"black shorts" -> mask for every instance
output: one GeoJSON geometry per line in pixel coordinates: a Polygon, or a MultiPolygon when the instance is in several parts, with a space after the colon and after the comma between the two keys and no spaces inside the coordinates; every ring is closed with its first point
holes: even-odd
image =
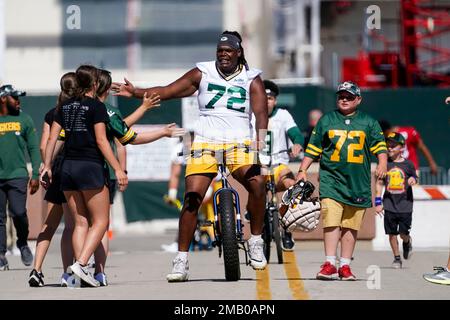
{"type": "Polygon", "coordinates": [[[397,213],[385,210],[384,219],[384,223],[385,233],[391,235],[396,235],[400,234],[409,235],[411,227],[412,221],[412,213],[397,213]]]}
{"type": "Polygon", "coordinates": [[[66,201],[64,194],[61,189],[61,165],[56,160],[60,161],[62,160],[57,158],[52,166],[52,182],[48,188],[44,197],[45,200],[52,203],[60,205],[67,202],[66,201]]]}
{"type": "Polygon", "coordinates": [[[109,181],[107,168],[101,163],[93,161],[79,160],[70,160],[66,159],[62,165],[61,176],[61,189],[64,191],[87,190],[101,189],[103,186],[108,185],[108,181],[109,181]]]}
{"type": "Polygon", "coordinates": [[[115,179],[110,179],[109,184],[109,190],[110,204],[112,205],[114,203],[114,199],[117,189],[117,180],[115,179]]]}

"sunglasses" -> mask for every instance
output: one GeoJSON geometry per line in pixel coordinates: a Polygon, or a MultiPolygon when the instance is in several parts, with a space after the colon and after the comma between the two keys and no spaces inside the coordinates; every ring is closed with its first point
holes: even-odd
{"type": "Polygon", "coordinates": [[[354,101],[356,98],[356,96],[350,95],[339,95],[338,98],[338,100],[342,100],[346,99],[348,101],[354,101]]]}

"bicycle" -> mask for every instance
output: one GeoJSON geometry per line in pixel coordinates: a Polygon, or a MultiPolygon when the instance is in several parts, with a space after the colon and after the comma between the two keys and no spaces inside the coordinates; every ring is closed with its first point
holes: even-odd
{"type": "Polygon", "coordinates": [[[218,174],[220,175],[221,187],[213,194],[214,221],[205,221],[213,225],[214,235],[213,247],[217,247],[219,252],[219,259],[223,254],[225,274],[226,281],[238,281],[241,276],[239,254],[239,249],[244,250],[245,254],[246,264],[249,265],[248,256],[248,251],[245,245],[243,229],[243,224],[241,218],[239,195],[236,190],[232,188],[227,179],[226,166],[226,153],[237,148],[245,148],[246,152],[250,152],[249,147],[245,145],[237,145],[239,146],[221,150],[217,150],[205,149],[192,151],[192,157],[199,157],[208,152],[213,157],[215,157],[218,163],[218,174]]]}
{"type": "MultiPolygon", "coordinates": [[[[208,251],[212,250],[212,244],[213,240],[212,240],[210,235],[207,230],[207,227],[211,226],[206,219],[205,214],[199,212],[199,217],[196,230],[195,230],[193,239],[189,247],[189,251],[195,251],[196,247],[200,251],[204,251],[204,250],[208,251]]],[[[163,199],[165,203],[181,211],[183,206],[182,202],[178,199],[171,199],[168,195],[164,195],[163,199]]]]}
{"type": "MultiPolygon", "coordinates": [[[[264,221],[264,226],[263,230],[262,237],[264,241],[264,254],[268,263],[270,262],[271,247],[272,241],[275,242],[278,262],[280,264],[284,263],[283,262],[282,235],[282,230],[280,226],[280,218],[278,208],[278,200],[276,194],[276,188],[273,169],[274,169],[271,164],[271,156],[269,162],[267,165],[269,180],[266,184],[266,201],[264,221]]],[[[288,150],[284,150],[279,152],[280,153],[288,150]]]]}

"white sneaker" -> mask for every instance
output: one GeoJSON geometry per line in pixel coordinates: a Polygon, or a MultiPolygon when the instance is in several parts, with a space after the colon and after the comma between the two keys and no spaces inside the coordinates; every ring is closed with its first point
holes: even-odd
{"type": "Polygon", "coordinates": [[[189,264],[187,259],[184,259],[177,257],[173,260],[173,268],[172,273],[168,274],[166,278],[167,278],[168,282],[180,282],[187,281],[188,279],[189,264]]]}
{"type": "Polygon", "coordinates": [[[99,272],[94,275],[94,277],[100,284],[100,286],[108,286],[108,282],[107,281],[106,275],[105,273],[99,272]]]}
{"type": "Polygon", "coordinates": [[[260,239],[256,239],[250,238],[248,241],[249,251],[250,261],[250,265],[256,270],[264,270],[267,264],[266,258],[265,258],[263,250],[264,245],[264,241],[261,237],[260,239]]]}
{"type": "Polygon", "coordinates": [[[100,284],[92,275],[88,270],[87,266],[82,267],[78,261],[73,264],[74,265],[69,266],[69,271],[71,271],[76,275],[79,277],[89,285],[93,287],[97,287],[101,285],[100,284]]]}
{"type": "Polygon", "coordinates": [[[68,287],[68,280],[71,275],[72,274],[67,273],[63,273],[61,277],[61,287],[68,287]]]}
{"type": "Polygon", "coordinates": [[[165,244],[161,245],[162,250],[166,251],[167,252],[174,253],[178,252],[178,243],[176,242],[174,242],[168,245],[165,244]]]}

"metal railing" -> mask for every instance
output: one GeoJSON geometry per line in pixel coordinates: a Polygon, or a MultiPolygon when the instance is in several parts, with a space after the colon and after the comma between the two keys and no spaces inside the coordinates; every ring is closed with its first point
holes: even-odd
{"type": "Polygon", "coordinates": [[[450,169],[446,170],[448,169],[442,167],[438,167],[437,174],[435,175],[434,176],[431,172],[430,167],[420,167],[419,183],[422,185],[449,185],[450,183],[450,169]]]}

